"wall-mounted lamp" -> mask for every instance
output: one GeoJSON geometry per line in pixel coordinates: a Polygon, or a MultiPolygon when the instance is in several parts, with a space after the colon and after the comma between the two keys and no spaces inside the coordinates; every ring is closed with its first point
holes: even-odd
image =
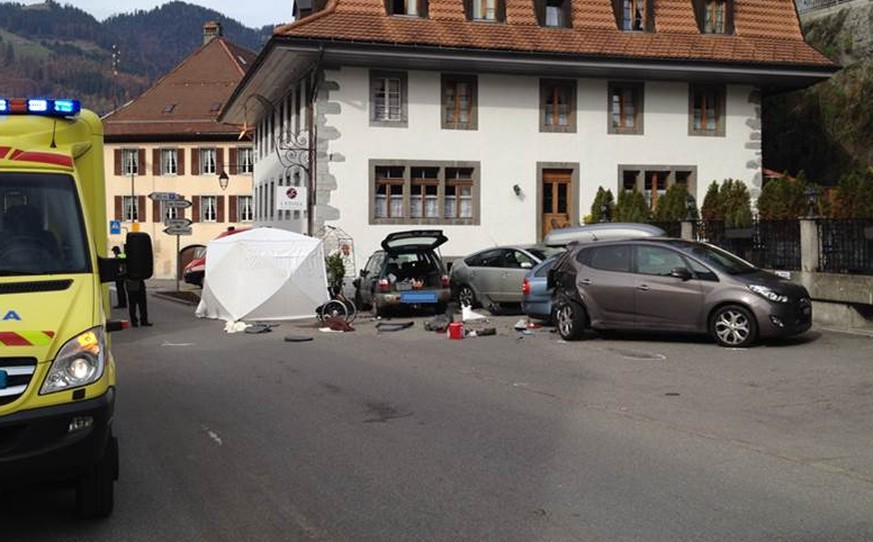
{"type": "Polygon", "coordinates": [[[810,185],[805,189],[805,194],[807,198],[808,206],[807,217],[810,218],[817,216],[817,202],[818,192],[814,185],[810,185]]]}
{"type": "Polygon", "coordinates": [[[222,191],[226,190],[227,187],[229,182],[229,178],[226,172],[222,171],[219,176],[218,179],[220,187],[222,191]]]}
{"type": "Polygon", "coordinates": [[[687,194],[685,204],[686,202],[686,220],[694,220],[696,212],[696,200],[691,194],[687,194]]]}
{"type": "Polygon", "coordinates": [[[517,184],[514,184],[512,188],[513,191],[516,196],[521,196],[522,191],[521,187],[517,184]]]}

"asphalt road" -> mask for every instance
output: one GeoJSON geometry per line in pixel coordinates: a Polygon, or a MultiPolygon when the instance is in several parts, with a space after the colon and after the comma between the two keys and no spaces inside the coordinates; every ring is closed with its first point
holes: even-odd
{"type": "Polygon", "coordinates": [[[370,319],[359,320],[353,333],[322,333],[309,325],[284,323],[264,334],[224,333],[223,322],[194,319],[193,308],[151,297],[152,328],[131,329],[112,336],[120,375],[115,429],[121,441],[121,470],[113,518],[100,522],[80,522],[72,516],[72,493],[48,488],[0,495],[0,540],[177,541],[222,540],[413,541],[625,541],[859,541],[873,538],[873,338],[814,330],[799,338],[741,350],[721,349],[705,339],[620,336],[566,343],[544,328],[525,336],[511,329],[518,316],[491,318],[498,335],[454,341],[423,330],[421,316],[409,330],[378,333],[370,319]],[[311,343],[284,342],[288,334],[313,336],[311,343]]]}

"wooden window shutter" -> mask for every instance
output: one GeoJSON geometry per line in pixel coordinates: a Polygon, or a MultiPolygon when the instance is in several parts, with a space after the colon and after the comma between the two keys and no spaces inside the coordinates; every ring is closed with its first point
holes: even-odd
{"type": "Polygon", "coordinates": [[[177,175],[181,176],[185,174],[185,150],[180,148],[176,148],[177,156],[177,175]]]}
{"type": "Polygon", "coordinates": [[[534,10],[537,23],[539,27],[545,26],[545,12],[546,0],[534,0],[534,10]]]}
{"type": "Polygon", "coordinates": [[[227,174],[234,175],[238,173],[238,151],[236,147],[231,147],[229,150],[229,161],[227,174]]]}
{"type": "Polygon", "coordinates": [[[161,210],[161,202],[157,201],[152,201],[152,221],[156,223],[162,223],[161,210]]]}
{"type": "Polygon", "coordinates": [[[191,175],[200,175],[200,148],[192,148],[191,151],[191,175]]]}
{"type": "Polygon", "coordinates": [[[200,196],[192,196],[191,200],[192,202],[192,208],[191,206],[192,212],[192,222],[200,222],[200,196]]]}
{"type": "Polygon", "coordinates": [[[646,0],[646,12],[645,31],[650,32],[655,32],[655,4],[654,0],[646,0]]]}
{"type": "Polygon", "coordinates": [[[564,0],[563,3],[562,8],[564,19],[564,28],[573,28],[572,11],[572,0],[564,0]]]}
{"type": "Polygon", "coordinates": [[[694,11],[699,32],[704,33],[705,9],[707,0],[693,0],[693,7],[694,11]]]}
{"type": "Polygon", "coordinates": [[[217,212],[216,215],[216,221],[220,223],[225,222],[225,211],[224,206],[225,196],[217,196],[216,201],[217,212]]]}
{"type": "Polygon", "coordinates": [[[239,222],[238,209],[238,196],[229,196],[228,200],[229,208],[229,222],[239,222]]]}
{"type": "Polygon", "coordinates": [[[216,173],[219,174],[224,170],[224,161],[225,149],[222,147],[216,147],[216,173]]]}
{"type": "Polygon", "coordinates": [[[384,0],[384,5],[386,12],[387,15],[393,15],[393,4],[392,0],[384,0]]]}
{"type": "Polygon", "coordinates": [[[613,0],[613,9],[617,27],[619,30],[623,30],[623,4],[622,0],[613,0]]]}
{"type": "MultiPolygon", "coordinates": [[[[177,210],[177,217],[180,218],[189,218],[185,215],[188,213],[188,208],[181,208],[177,210]]],[[[180,198],[183,200],[186,199],[184,195],[180,194],[180,198]]]]}
{"type": "Polygon", "coordinates": [[[152,173],[155,177],[161,175],[161,150],[157,148],[152,151],[152,173]]]}
{"type": "Polygon", "coordinates": [[[115,220],[123,220],[123,196],[114,196],[114,216],[115,220]]]}
{"type": "Polygon", "coordinates": [[[472,20],[473,14],[473,8],[472,1],[474,0],[464,0],[464,5],[465,13],[467,20],[472,20]]]}
{"type": "Polygon", "coordinates": [[[122,175],[122,170],[121,149],[114,149],[114,175],[118,176],[122,175]]]}
{"type": "Polygon", "coordinates": [[[147,170],[146,167],[146,154],[145,149],[141,148],[137,150],[138,160],[137,164],[138,168],[137,171],[137,175],[145,175],[147,170]]]}
{"type": "Polygon", "coordinates": [[[429,2],[428,0],[418,0],[418,12],[420,17],[424,18],[428,18],[428,14],[429,2]]]}
{"type": "Polygon", "coordinates": [[[146,210],[146,196],[136,196],[138,216],[139,221],[145,222],[146,210]]]}
{"type": "Polygon", "coordinates": [[[506,0],[496,0],[495,13],[495,17],[496,21],[501,22],[505,22],[506,16],[506,0]]]}
{"type": "Polygon", "coordinates": [[[725,5],[725,34],[731,35],[734,34],[734,16],[735,4],[734,0],[726,0],[725,5]]]}

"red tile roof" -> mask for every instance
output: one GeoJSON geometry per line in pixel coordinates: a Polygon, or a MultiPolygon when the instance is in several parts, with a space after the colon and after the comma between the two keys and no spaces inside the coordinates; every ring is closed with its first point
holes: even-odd
{"type": "Polygon", "coordinates": [[[216,37],[196,50],[143,94],[119,109],[109,114],[103,119],[107,141],[140,140],[173,140],[217,138],[221,139],[234,138],[239,134],[239,126],[218,123],[217,119],[221,109],[256,58],[256,53],[231,43],[222,37],[216,37]]]}
{"type": "Polygon", "coordinates": [[[572,28],[560,29],[538,27],[531,0],[506,0],[506,22],[468,21],[465,15],[463,0],[429,0],[428,18],[386,15],[384,0],[330,0],[325,10],[293,23],[275,28],[274,37],[307,38],[344,42],[349,41],[405,45],[423,45],[458,48],[598,56],[640,59],[834,67],[834,63],[804,42],[793,0],[735,0],[734,35],[704,35],[699,31],[691,0],[654,0],[655,33],[621,32],[617,27],[611,0],[572,0],[572,28]]]}

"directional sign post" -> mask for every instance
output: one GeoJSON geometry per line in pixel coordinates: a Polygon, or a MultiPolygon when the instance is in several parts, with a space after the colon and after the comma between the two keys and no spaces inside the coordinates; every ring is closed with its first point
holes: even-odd
{"type": "Polygon", "coordinates": [[[192,203],[191,201],[182,199],[175,200],[162,200],[166,208],[173,208],[182,209],[186,208],[191,207],[192,203]]]}
{"type": "Polygon", "coordinates": [[[172,192],[151,192],[148,197],[154,201],[170,201],[181,200],[182,198],[179,194],[172,192]]]}
{"type": "Polygon", "coordinates": [[[185,225],[183,226],[169,226],[164,229],[163,232],[169,235],[178,235],[176,236],[185,235],[192,235],[192,229],[190,225],[185,225]]]}
{"type": "Polygon", "coordinates": [[[167,227],[184,228],[189,226],[193,223],[191,219],[183,218],[165,218],[163,224],[167,227]]]}

